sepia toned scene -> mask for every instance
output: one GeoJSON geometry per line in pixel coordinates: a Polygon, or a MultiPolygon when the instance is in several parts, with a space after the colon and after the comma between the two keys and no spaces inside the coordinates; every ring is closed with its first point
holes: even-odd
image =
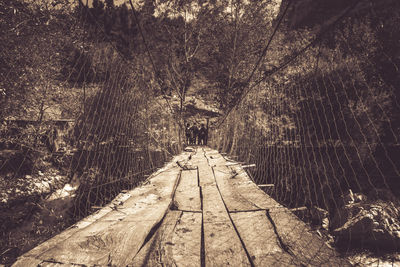
{"type": "Polygon", "coordinates": [[[400,266],[400,0],[35,0],[0,0],[0,266],[345,266],[400,266]]]}

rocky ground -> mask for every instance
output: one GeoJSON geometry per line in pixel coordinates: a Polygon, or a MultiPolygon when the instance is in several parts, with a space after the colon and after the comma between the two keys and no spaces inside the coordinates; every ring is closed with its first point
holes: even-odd
{"type": "Polygon", "coordinates": [[[66,183],[68,180],[67,176],[50,165],[43,171],[39,171],[33,174],[20,177],[14,177],[10,175],[4,175],[0,176],[0,253],[0,264],[8,265],[15,261],[16,257],[29,250],[38,244],[58,233],[73,223],[68,213],[76,187],[66,183]]]}
{"type": "Polygon", "coordinates": [[[372,253],[367,251],[362,252],[358,251],[360,252],[355,252],[348,256],[349,261],[356,266],[379,267],[400,267],[400,253],[394,253],[378,255],[376,253],[372,253]]]}
{"type": "Polygon", "coordinates": [[[318,207],[303,207],[292,209],[295,214],[304,221],[308,222],[319,235],[326,240],[327,243],[336,248],[344,255],[356,266],[400,266],[400,208],[399,201],[388,191],[380,190],[376,192],[372,192],[370,197],[360,193],[354,193],[349,189],[342,197],[337,200],[337,209],[329,215],[329,212],[318,207]]]}
{"type": "Polygon", "coordinates": [[[12,203],[23,201],[26,197],[27,198],[34,196],[38,196],[47,194],[53,191],[57,188],[62,184],[65,184],[66,177],[61,175],[57,169],[52,168],[44,173],[41,171],[34,175],[25,175],[22,177],[14,177],[11,175],[0,176],[0,202],[2,206],[12,205],[12,203]]]}

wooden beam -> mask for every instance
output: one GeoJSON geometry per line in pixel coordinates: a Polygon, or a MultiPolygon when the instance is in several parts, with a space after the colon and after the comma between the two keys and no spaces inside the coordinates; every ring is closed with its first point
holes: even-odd
{"type": "Polygon", "coordinates": [[[218,166],[213,168],[214,170],[214,175],[219,189],[222,197],[229,212],[235,211],[252,210],[259,210],[260,208],[250,201],[245,196],[241,194],[237,191],[237,187],[235,179],[231,179],[232,175],[229,168],[225,166],[218,166]]]}
{"type": "Polygon", "coordinates": [[[203,203],[203,223],[204,233],[205,255],[205,266],[219,266],[222,264],[226,266],[251,266],[245,251],[241,244],[240,240],[231,222],[220,195],[216,187],[211,185],[202,187],[203,203]]]}
{"type": "Polygon", "coordinates": [[[128,264],[140,249],[144,241],[154,226],[160,222],[171,204],[176,182],[178,175],[181,170],[178,166],[173,164],[168,167],[160,170],[157,175],[148,180],[148,183],[132,191],[130,198],[121,205],[116,206],[109,212],[86,227],[71,234],[65,241],[54,244],[51,248],[40,255],[40,259],[47,260],[51,260],[68,264],[99,265],[104,265],[111,264],[120,266],[128,264]]]}
{"type": "Polygon", "coordinates": [[[171,266],[173,265],[173,260],[172,247],[175,245],[171,242],[175,227],[179,220],[182,215],[182,211],[169,211],[166,215],[162,223],[148,242],[142,247],[138,253],[130,263],[128,263],[128,266],[156,266],[160,265],[171,266]]]}
{"type": "Polygon", "coordinates": [[[226,160],[219,154],[220,153],[214,154],[210,152],[218,152],[216,151],[209,151],[207,152],[206,152],[205,156],[209,164],[209,166],[215,166],[222,165],[226,164],[226,160]]]}
{"type": "Polygon", "coordinates": [[[192,211],[201,211],[200,188],[198,184],[197,170],[186,170],[181,172],[180,180],[175,193],[174,200],[174,208],[179,210],[192,211]]]}
{"type": "Polygon", "coordinates": [[[226,166],[231,166],[243,164],[245,162],[229,162],[224,165],[226,166]]]}
{"type": "Polygon", "coordinates": [[[237,174],[234,179],[235,189],[239,194],[245,197],[249,201],[253,203],[253,204],[261,209],[266,209],[281,208],[282,206],[276,201],[268,195],[261,189],[251,180],[246,172],[239,166],[231,166],[232,171],[236,172],[237,174]]]}
{"type": "Polygon", "coordinates": [[[258,184],[257,186],[261,188],[266,187],[274,187],[274,184],[258,184]]]}
{"type": "Polygon", "coordinates": [[[202,187],[208,185],[215,185],[215,181],[213,173],[211,168],[208,164],[203,155],[203,160],[202,162],[198,164],[199,178],[199,183],[200,187],[202,187]]]}
{"type": "Polygon", "coordinates": [[[256,164],[251,164],[247,165],[243,165],[242,168],[245,168],[256,167],[256,164]]]}
{"type": "Polygon", "coordinates": [[[172,251],[174,263],[173,267],[174,266],[192,266],[194,267],[201,266],[201,236],[202,214],[198,213],[184,212],[183,213],[175,228],[174,233],[172,237],[172,245],[173,243],[172,251]]]}
{"type": "Polygon", "coordinates": [[[232,213],[231,216],[234,223],[253,262],[254,266],[299,266],[291,255],[282,249],[273,227],[266,215],[266,211],[254,211],[252,212],[242,212],[232,213]]]}

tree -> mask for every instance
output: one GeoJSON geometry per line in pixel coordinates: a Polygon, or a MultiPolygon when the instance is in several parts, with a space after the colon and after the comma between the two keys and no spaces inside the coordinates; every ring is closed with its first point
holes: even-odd
{"type": "Polygon", "coordinates": [[[209,42],[205,47],[205,54],[208,55],[204,60],[202,71],[203,75],[217,87],[217,99],[223,109],[229,109],[248,84],[247,81],[254,66],[260,56],[267,39],[272,31],[272,21],[275,15],[276,15],[270,1],[227,1],[221,6],[216,6],[211,12],[209,25],[213,25],[207,32],[207,39],[209,42]]]}

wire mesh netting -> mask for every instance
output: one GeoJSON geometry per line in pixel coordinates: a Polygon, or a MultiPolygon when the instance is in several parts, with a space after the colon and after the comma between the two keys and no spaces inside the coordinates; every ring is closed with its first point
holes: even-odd
{"type": "MultiPolygon", "coordinates": [[[[3,72],[4,102],[2,133],[4,149],[16,151],[21,159],[5,158],[2,162],[2,172],[16,177],[42,168],[40,159],[47,156],[55,160],[59,160],[68,179],[79,183],[73,213],[76,218],[84,216],[93,211],[92,206],[101,206],[113,199],[121,190],[132,189],[182,149],[179,140],[179,127],[168,103],[161,93],[154,94],[156,84],[149,82],[155,74],[147,65],[148,59],[143,43],[138,43],[136,48],[144,53],[134,58],[129,58],[121,48],[117,48],[115,38],[104,25],[103,18],[107,18],[104,6],[94,6],[90,8],[82,3],[60,3],[51,7],[50,3],[25,3],[16,1],[7,6],[4,2],[2,8],[18,21],[25,11],[28,20],[42,19],[44,24],[33,28],[37,36],[50,35],[46,39],[40,40],[23,29],[15,36],[21,36],[25,43],[21,44],[19,38],[15,41],[17,49],[31,46],[34,51],[23,51],[21,58],[7,64],[12,72],[23,57],[33,61],[21,64],[25,71],[15,77],[8,70],[3,72]],[[28,104],[23,102],[20,110],[14,109],[16,101],[21,101],[17,92],[29,100],[28,104]],[[13,81],[21,92],[12,89],[13,81]],[[45,42],[50,42],[49,47],[43,47],[45,42]],[[34,8],[44,8],[35,13],[34,8]],[[61,34],[52,31],[62,29],[61,34]],[[27,53],[32,53],[34,57],[29,57],[27,53]],[[33,87],[32,93],[27,88],[33,87]]],[[[9,58],[13,57],[14,49],[2,50],[9,58]]],[[[118,27],[127,26],[128,21],[119,21],[118,27]]],[[[10,29],[9,38],[15,37],[10,29]]],[[[129,47],[129,42],[123,48],[129,47]]]]}
{"type": "Polygon", "coordinates": [[[97,9],[92,10],[87,7],[82,7],[83,21],[88,21],[94,25],[93,30],[89,27],[87,35],[105,44],[104,51],[95,51],[89,58],[98,58],[98,65],[92,65],[88,73],[83,73],[83,84],[95,82],[100,85],[98,91],[86,99],[84,113],[79,116],[75,124],[73,133],[75,145],[78,149],[74,154],[70,167],[72,175],[76,175],[81,182],[77,193],[74,215],[86,215],[93,205],[102,205],[110,201],[123,189],[131,189],[139,184],[147,176],[163,165],[171,155],[177,154],[181,148],[177,138],[179,133],[172,113],[168,112],[168,106],[162,98],[150,99],[153,91],[146,82],[146,75],[154,75],[151,70],[143,69],[143,61],[148,60],[144,57],[129,61],[120,49],[116,48],[103,26],[99,24],[98,18],[93,12],[97,9]]]}
{"type": "MultiPolygon", "coordinates": [[[[399,249],[396,234],[398,227],[391,218],[398,218],[399,166],[399,104],[399,81],[398,58],[390,56],[389,40],[383,29],[390,19],[386,18],[372,5],[364,7],[358,7],[345,17],[330,23],[337,25],[326,32],[322,30],[312,37],[306,36],[299,30],[284,41],[300,45],[291,48],[291,54],[280,53],[280,62],[268,70],[256,72],[253,79],[238,97],[234,99],[232,107],[217,123],[211,134],[212,145],[237,160],[257,165],[248,171],[254,181],[278,201],[288,207],[303,220],[322,230],[333,234],[337,248],[346,251],[356,248],[373,247],[379,251],[399,249]],[[389,222],[382,224],[377,222],[385,217],[389,222]]],[[[270,46],[285,46],[283,40],[274,40],[270,46]]],[[[275,55],[266,54],[266,61],[273,61],[275,55]]],[[[398,40],[390,44],[398,47],[398,40]]]]}

